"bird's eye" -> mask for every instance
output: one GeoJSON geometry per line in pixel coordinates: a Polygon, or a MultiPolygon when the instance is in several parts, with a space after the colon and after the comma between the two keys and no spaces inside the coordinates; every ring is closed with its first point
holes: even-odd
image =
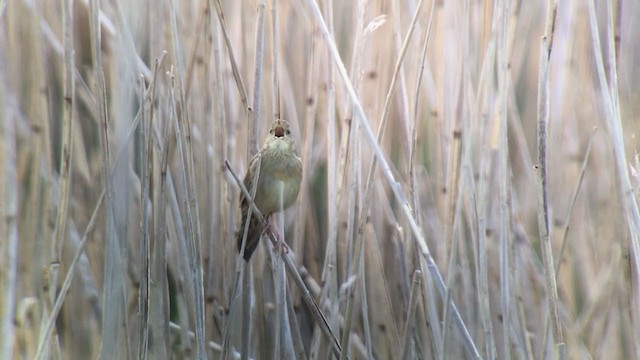
{"type": "Polygon", "coordinates": [[[270,131],[270,135],[271,133],[273,136],[274,132],[274,129],[270,129],[269,133],[270,131]]]}
{"type": "Polygon", "coordinates": [[[288,135],[290,135],[290,131],[288,128],[286,131],[287,136],[288,135]]]}

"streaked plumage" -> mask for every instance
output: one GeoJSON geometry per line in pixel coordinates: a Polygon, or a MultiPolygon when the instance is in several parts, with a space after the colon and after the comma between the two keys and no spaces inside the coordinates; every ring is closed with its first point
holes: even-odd
{"type": "MultiPolygon", "coordinates": [[[[260,169],[254,202],[265,217],[289,207],[296,199],[299,191],[302,175],[302,163],[297,154],[294,140],[290,135],[289,125],[287,121],[278,119],[272,123],[270,133],[261,149],[250,162],[249,167],[244,179],[244,184],[248,191],[251,192],[256,171],[260,169]],[[281,199],[280,189],[282,189],[282,209],[280,209],[281,199]]],[[[254,214],[251,218],[247,238],[247,243],[243,257],[248,262],[258,245],[263,229],[262,224],[254,214]]],[[[237,235],[237,243],[238,251],[241,251],[244,230],[249,208],[249,201],[240,193],[242,220],[237,235]]]]}

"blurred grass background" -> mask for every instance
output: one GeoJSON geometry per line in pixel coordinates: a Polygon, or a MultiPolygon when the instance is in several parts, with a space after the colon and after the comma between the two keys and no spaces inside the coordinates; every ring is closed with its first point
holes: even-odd
{"type": "Polygon", "coordinates": [[[405,358],[630,359],[640,359],[639,218],[638,214],[640,102],[640,6],[637,1],[529,1],[507,0],[450,1],[384,0],[332,1],[303,1],[167,1],[0,1],[0,253],[0,359],[219,358],[223,346],[230,357],[238,357],[244,346],[252,358],[330,358],[332,346],[301,296],[305,290],[291,282],[265,238],[248,268],[240,267],[235,244],[239,190],[224,161],[242,178],[250,156],[261,143],[274,116],[289,120],[304,164],[304,179],[297,203],[285,213],[286,238],[296,267],[344,352],[351,358],[405,358]],[[250,275],[251,321],[231,309],[238,268],[250,275]],[[364,114],[360,114],[322,31],[326,23],[364,114]],[[382,134],[374,145],[363,124],[382,134]],[[375,148],[382,156],[371,173],[375,148]]]}

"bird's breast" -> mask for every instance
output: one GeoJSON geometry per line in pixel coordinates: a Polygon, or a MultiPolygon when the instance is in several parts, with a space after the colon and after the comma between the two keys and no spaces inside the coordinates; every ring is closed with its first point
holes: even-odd
{"type": "Polygon", "coordinates": [[[302,176],[302,166],[301,161],[289,143],[278,140],[271,144],[268,149],[262,156],[262,162],[260,168],[259,187],[256,197],[256,203],[262,212],[267,214],[279,211],[285,209],[295,201],[299,190],[302,176]]]}

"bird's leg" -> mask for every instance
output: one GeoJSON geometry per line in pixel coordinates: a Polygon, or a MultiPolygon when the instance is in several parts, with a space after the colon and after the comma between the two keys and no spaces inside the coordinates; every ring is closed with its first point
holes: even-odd
{"type": "Polygon", "coordinates": [[[268,234],[271,233],[275,237],[277,241],[273,249],[274,252],[278,252],[282,250],[283,251],[288,254],[289,252],[289,248],[287,244],[283,241],[279,234],[278,226],[274,221],[272,224],[272,215],[270,214],[266,216],[265,222],[266,220],[266,225],[263,231],[268,234]]]}
{"type": "Polygon", "coordinates": [[[276,230],[274,233],[273,229],[274,230],[271,222],[271,218],[272,218],[271,214],[269,214],[265,216],[265,221],[266,225],[264,227],[263,232],[267,234],[272,233],[278,240],[278,234],[276,230]]]}

